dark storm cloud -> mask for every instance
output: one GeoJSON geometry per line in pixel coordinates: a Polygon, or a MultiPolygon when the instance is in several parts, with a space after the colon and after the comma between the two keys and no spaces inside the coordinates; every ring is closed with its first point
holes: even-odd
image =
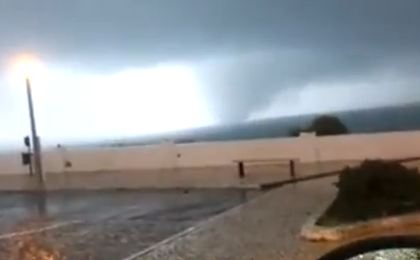
{"type": "Polygon", "coordinates": [[[309,51],[298,51],[290,50],[281,52],[273,51],[251,53],[233,58],[215,65],[211,63],[203,67],[200,75],[208,91],[208,96],[212,98],[213,111],[227,120],[235,120],[245,118],[250,112],[268,105],[281,91],[288,91],[301,88],[312,82],[322,82],[340,79],[344,81],[363,77],[372,72],[373,68],[379,68],[381,64],[380,60],[367,59],[351,53],[324,53],[309,51]]]}
{"type": "Polygon", "coordinates": [[[420,4],[419,0],[354,0],[350,1],[274,0],[126,0],[119,1],[103,0],[81,0],[67,1],[47,0],[29,1],[17,0],[11,1],[1,0],[0,5],[0,29],[3,33],[0,49],[2,59],[13,53],[27,49],[36,51],[56,62],[73,63],[88,70],[110,70],[123,66],[147,65],[167,61],[186,61],[195,64],[215,113],[222,119],[231,120],[243,119],[252,111],[267,105],[275,95],[285,89],[300,88],[306,84],[331,79],[349,80],[367,76],[373,71],[387,67],[392,68],[395,73],[403,73],[406,68],[416,68],[420,61],[419,56],[420,36],[418,32],[420,4]]]}
{"type": "Polygon", "coordinates": [[[170,1],[166,0],[116,1],[107,0],[73,1],[63,1],[47,0],[33,1],[23,0],[9,1],[3,0],[1,4],[2,20],[1,27],[7,38],[1,45],[12,47],[29,47],[33,45],[61,53],[65,51],[83,60],[83,55],[127,57],[135,55],[158,59],[181,56],[185,54],[200,55],[212,54],[225,50],[274,47],[327,48],[333,50],[351,47],[360,51],[371,51],[379,43],[379,53],[384,49],[388,50],[414,47],[418,41],[417,27],[419,23],[417,16],[420,5],[416,0],[397,1],[385,0],[326,1],[266,0],[259,1],[249,0],[218,0],[208,1],[182,0],[170,1]]]}

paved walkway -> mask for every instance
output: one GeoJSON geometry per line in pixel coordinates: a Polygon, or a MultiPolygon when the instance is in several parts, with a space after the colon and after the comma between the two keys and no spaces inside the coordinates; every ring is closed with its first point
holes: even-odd
{"type": "Polygon", "coordinates": [[[168,237],[187,229],[201,221],[244,202],[256,195],[255,192],[236,190],[199,190],[186,193],[182,191],[151,191],[101,192],[54,192],[42,197],[29,193],[0,193],[0,259],[18,260],[34,258],[23,258],[20,253],[34,247],[38,251],[47,249],[56,251],[67,259],[88,260],[121,260],[168,237]]]}
{"type": "Polygon", "coordinates": [[[303,182],[295,185],[290,185],[274,190],[255,199],[246,205],[240,206],[220,216],[214,218],[172,239],[166,241],[133,256],[127,260],[137,259],[135,260],[180,259],[187,260],[192,259],[210,260],[235,259],[248,260],[292,259],[299,254],[301,242],[299,235],[301,227],[311,214],[317,212],[322,205],[332,200],[335,194],[335,189],[332,184],[335,177],[307,182],[303,182]]]}

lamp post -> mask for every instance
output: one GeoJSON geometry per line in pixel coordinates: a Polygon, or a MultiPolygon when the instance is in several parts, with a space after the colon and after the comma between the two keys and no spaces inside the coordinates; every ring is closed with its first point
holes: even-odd
{"type": "Polygon", "coordinates": [[[34,167],[35,173],[38,178],[40,189],[44,189],[45,187],[45,178],[42,167],[42,161],[41,146],[39,137],[37,133],[35,118],[34,112],[32,95],[31,88],[31,83],[29,78],[27,75],[26,80],[26,87],[27,95],[29,110],[30,121],[32,141],[33,147],[33,151],[34,167]]]}

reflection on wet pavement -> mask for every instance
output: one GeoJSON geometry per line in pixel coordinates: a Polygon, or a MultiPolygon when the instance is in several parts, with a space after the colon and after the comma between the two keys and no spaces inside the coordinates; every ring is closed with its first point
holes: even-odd
{"type": "Polygon", "coordinates": [[[184,230],[200,221],[222,212],[244,202],[259,193],[237,190],[204,190],[185,193],[181,191],[147,191],[73,192],[31,193],[0,193],[0,259],[55,259],[120,259],[160,241],[167,237],[184,230]],[[36,253],[38,258],[33,258],[36,253]]]}

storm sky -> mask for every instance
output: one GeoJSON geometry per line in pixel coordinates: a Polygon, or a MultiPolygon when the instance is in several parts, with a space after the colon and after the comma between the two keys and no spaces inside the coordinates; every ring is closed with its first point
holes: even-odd
{"type": "Polygon", "coordinates": [[[50,143],[150,134],[186,128],[282,116],[402,104],[420,101],[420,0],[317,0],[71,0],[0,0],[0,64],[0,144],[17,144],[29,130],[24,81],[13,76],[13,59],[23,53],[31,53],[40,59],[45,67],[46,74],[34,79],[33,88],[40,135],[50,143]]]}

